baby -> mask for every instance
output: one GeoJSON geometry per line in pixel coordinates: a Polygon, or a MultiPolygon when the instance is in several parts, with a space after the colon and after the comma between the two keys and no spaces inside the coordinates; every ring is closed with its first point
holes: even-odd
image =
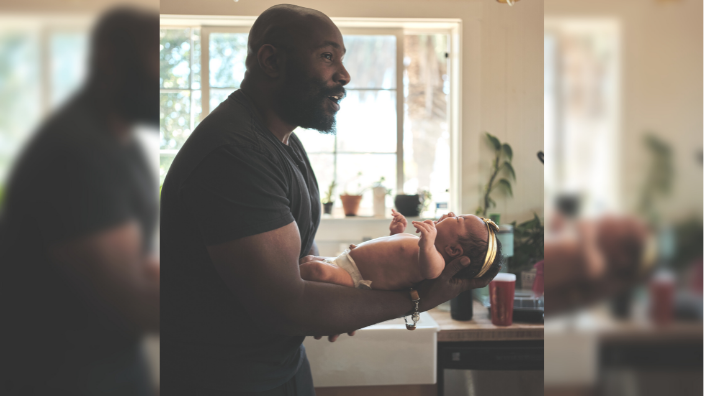
{"type": "Polygon", "coordinates": [[[393,219],[390,226],[391,235],[374,239],[351,247],[336,258],[329,258],[314,256],[307,256],[301,259],[300,272],[303,280],[324,282],[359,288],[370,288],[382,290],[398,290],[407,289],[426,279],[435,279],[441,274],[446,264],[458,257],[464,255],[470,259],[470,264],[454,276],[465,279],[496,275],[502,259],[501,245],[495,235],[499,228],[490,220],[471,215],[456,216],[452,212],[443,216],[437,221],[428,220],[412,223],[420,237],[402,232],[406,229],[407,222],[404,216],[392,209],[393,219]]]}

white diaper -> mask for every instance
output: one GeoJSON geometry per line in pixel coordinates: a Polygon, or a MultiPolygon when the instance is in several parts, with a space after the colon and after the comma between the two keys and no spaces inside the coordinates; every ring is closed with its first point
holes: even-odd
{"type": "Polygon", "coordinates": [[[354,283],[354,287],[362,289],[371,289],[371,285],[372,281],[367,280],[363,280],[361,275],[356,264],[350,255],[350,250],[346,249],[341,255],[336,258],[332,260],[328,259],[324,260],[328,263],[336,266],[343,269],[350,274],[354,283]]]}

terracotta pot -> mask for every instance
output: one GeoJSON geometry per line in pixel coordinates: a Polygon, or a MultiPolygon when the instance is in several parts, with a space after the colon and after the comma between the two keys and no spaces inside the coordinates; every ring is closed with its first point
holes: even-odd
{"type": "Polygon", "coordinates": [[[362,197],[362,195],[340,195],[344,211],[346,216],[356,216],[357,214],[362,197]]]}

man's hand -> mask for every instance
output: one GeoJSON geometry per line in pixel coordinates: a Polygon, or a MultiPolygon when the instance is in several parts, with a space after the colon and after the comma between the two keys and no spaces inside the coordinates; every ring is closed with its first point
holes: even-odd
{"type": "Polygon", "coordinates": [[[407,221],[405,217],[394,209],[392,209],[392,213],[393,219],[389,227],[390,235],[400,234],[404,232],[407,226],[407,221]]]}
{"type": "MultiPolygon", "coordinates": [[[[334,342],[339,338],[340,334],[335,334],[337,335],[332,335],[328,336],[329,343],[330,342],[334,342]]],[[[357,331],[354,331],[347,333],[349,336],[354,336],[356,332],[357,331]]],[[[323,336],[315,336],[313,337],[317,340],[320,340],[323,336]]]]}
{"type": "Polygon", "coordinates": [[[480,278],[466,279],[453,278],[453,276],[463,268],[470,264],[470,260],[465,256],[461,256],[448,263],[439,277],[431,280],[426,280],[418,284],[417,289],[421,299],[420,306],[420,311],[426,311],[435,307],[440,304],[453,298],[467,290],[485,287],[495,277],[499,270],[498,266],[480,278]]]}
{"type": "Polygon", "coordinates": [[[421,250],[430,250],[434,249],[434,245],[436,238],[437,234],[437,230],[435,226],[435,222],[431,220],[426,220],[422,222],[415,221],[411,223],[416,227],[416,233],[420,233],[419,246],[421,250]]]}

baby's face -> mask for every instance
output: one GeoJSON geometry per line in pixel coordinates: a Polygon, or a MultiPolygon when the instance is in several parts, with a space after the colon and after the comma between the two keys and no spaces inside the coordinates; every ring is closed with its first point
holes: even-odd
{"type": "Polygon", "coordinates": [[[454,217],[448,217],[436,223],[437,234],[436,243],[445,244],[450,244],[456,242],[459,237],[466,238],[473,235],[483,240],[487,240],[488,236],[488,231],[486,225],[482,219],[474,215],[459,215],[454,217]]]}

